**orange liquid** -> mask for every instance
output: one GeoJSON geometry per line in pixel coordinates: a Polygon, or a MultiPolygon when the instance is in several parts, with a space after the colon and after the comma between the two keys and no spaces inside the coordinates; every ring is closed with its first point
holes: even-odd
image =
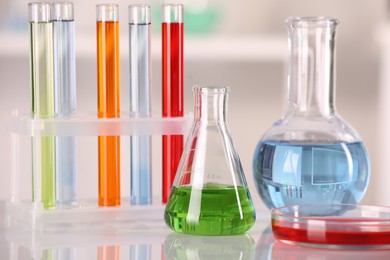
{"type": "Polygon", "coordinates": [[[98,249],[98,260],[119,260],[120,258],[120,246],[99,246],[98,249]]]}
{"type": "MultiPolygon", "coordinates": [[[[115,118],[120,117],[120,70],[119,47],[119,23],[111,21],[107,22],[97,21],[97,53],[98,61],[97,66],[98,74],[97,78],[98,84],[98,118],[115,118]]],[[[113,206],[120,205],[120,136],[99,136],[99,206],[113,206]]]]}

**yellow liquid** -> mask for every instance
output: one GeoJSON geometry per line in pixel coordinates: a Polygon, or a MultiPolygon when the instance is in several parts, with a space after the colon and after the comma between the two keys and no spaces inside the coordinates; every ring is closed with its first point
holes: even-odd
{"type": "MultiPolygon", "coordinates": [[[[32,98],[32,113],[35,118],[54,118],[54,83],[52,31],[52,23],[44,22],[35,23],[31,21],[29,25],[30,31],[30,70],[32,98]]],[[[35,147],[40,144],[40,154],[33,155],[33,179],[40,174],[41,176],[41,198],[44,208],[55,208],[55,149],[54,145],[55,141],[53,136],[45,137],[34,137],[40,140],[34,140],[33,145],[33,154],[35,151],[35,147]],[[40,172],[34,172],[36,165],[38,159],[40,162],[40,172]]],[[[35,193],[33,186],[33,195],[35,193]]]]}

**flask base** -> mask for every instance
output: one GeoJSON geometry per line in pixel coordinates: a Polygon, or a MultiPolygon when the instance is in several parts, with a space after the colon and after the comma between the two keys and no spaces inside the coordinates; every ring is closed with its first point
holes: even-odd
{"type": "Polygon", "coordinates": [[[224,235],[235,235],[244,233],[254,225],[255,219],[255,211],[247,187],[237,187],[224,185],[223,189],[219,183],[218,188],[206,184],[203,189],[196,189],[189,186],[173,187],[170,198],[165,210],[164,218],[168,226],[178,233],[182,233],[194,235],[207,235],[211,236],[224,235]]]}

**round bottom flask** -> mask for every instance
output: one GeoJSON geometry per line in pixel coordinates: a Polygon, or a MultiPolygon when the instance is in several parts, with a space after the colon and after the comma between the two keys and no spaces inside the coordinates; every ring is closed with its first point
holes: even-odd
{"type": "Polygon", "coordinates": [[[360,202],[367,188],[370,174],[369,161],[365,147],[357,132],[344,121],[336,112],[334,104],[334,63],[335,31],[339,20],[323,17],[310,17],[306,18],[292,18],[287,20],[286,24],[288,28],[290,56],[288,82],[288,101],[287,112],[284,118],[276,122],[263,136],[259,142],[254,153],[253,166],[254,176],[259,194],[268,208],[272,208],[295,204],[352,204],[360,202]]]}
{"type": "Polygon", "coordinates": [[[196,86],[193,88],[195,101],[194,116],[194,121],[185,146],[166,208],[164,217],[166,224],[176,232],[197,235],[232,235],[244,233],[254,225],[255,219],[255,213],[251,198],[238,154],[234,148],[226,121],[226,111],[228,87],[206,87],[196,86]]]}

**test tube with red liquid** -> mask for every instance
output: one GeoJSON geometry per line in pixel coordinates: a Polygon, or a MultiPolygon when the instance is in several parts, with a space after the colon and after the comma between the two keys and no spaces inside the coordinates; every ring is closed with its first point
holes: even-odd
{"type": "MultiPolygon", "coordinates": [[[[97,6],[97,58],[98,62],[97,66],[98,98],[98,118],[116,118],[120,117],[120,73],[119,38],[119,24],[118,5],[114,4],[102,4],[97,6]]],[[[120,205],[120,136],[98,136],[99,172],[99,196],[98,200],[99,206],[115,206],[120,205]]]]}
{"type": "MultiPolygon", "coordinates": [[[[162,100],[162,113],[163,117],[182,117],[184,114],[184,107],[183,103],[184,99],[183,90],[184,92],[183,53],[183,38],[184,34],[183,17],[183,5],[179,4],[166,4],[162,6],[162,100]]],[[[183,150],[183,135],[163,135],[162,145],[163,161],[162,202],[166,204],[175,176],[176,172],[183,150]]]]}

